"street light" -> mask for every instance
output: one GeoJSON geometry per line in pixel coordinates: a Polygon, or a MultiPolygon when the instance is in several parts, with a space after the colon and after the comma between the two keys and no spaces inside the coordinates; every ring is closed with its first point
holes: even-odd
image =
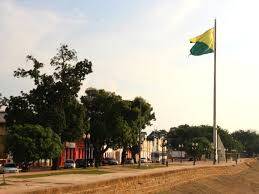
{"type": "Polygon", "coordinates": [[[164,135],[161,136],[162,144],[162,164],[165,164],[164,153],[164,148],[166,145],[166,140],[164,135]]]}
{"type": "Polygon", "coordinates": [[[86,167],[84,168],[88,167],[88,154],[90,153],[90,149],[87,153],[87,147],[89,149],[90,148],[89,144],[90,138],[90,136],[91,138],[90,133],[85,134],[84,132],[83,136],[85,149],[84,157],[85,163],[84,167],[86,167]]]}
{"type": "Polygon", "coordinates": [[[208,159],[208,148],[206,147],[204,148],[205,156],[205,161],[207,157],[208,159]]]}
{"type": "Polygon", "coordinates": [[[193,165],[195,165],[196,161],[196,152],[198,148],[198,143],[194,143],[193,141],[192,145],[193,155],[194,156],[193,165]]]}
{"type": "Polygon", "coordinates": [[[183,144],[179,144],[178,147],[179,147],[181,156],[180,157],[180,161],[182,164],[182,153],[184,146],[183,144]]]}
{"type": "Polygon", "coordinates": [[[141,164],[141,151],[142,145],[145,140],[145,134],[140,132],[140,134],[138,138],[139,144],[139,159],[138,168],[140,168],[141,164]]]}

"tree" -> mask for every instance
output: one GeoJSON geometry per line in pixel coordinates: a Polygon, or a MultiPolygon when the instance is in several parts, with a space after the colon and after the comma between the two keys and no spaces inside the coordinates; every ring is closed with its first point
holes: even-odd
{"type": "Polygon", "coordinates": [[[156,130],[151,132],[147,137],[148,140],[153,141],[154,141],[155,138],[159,138],[164,137],[166,140],[167,138],[167,134],[169,133],[165,130],[163,129],[161,130],[156,130]]]}
{"type": "Polygon", "coordinates": [[[120,104],[120,113],[124,121],[124,125],[121,128],[119,138],[120,136],[119,143],[119,147],[123,148],[122,149],[121,162],[123,165],[126,160],[127,152],[129,150],[130,146],[136,145],[137,143],[138,134],[139,128],[138,130],[137,122],[139,114],[139,111],[133,107],[132,106],[132,101],[126,100],[122,100],[120,104]]]}
{"type": "Polygon", "coordinates": [[[6,106],[8,99],[4,97],[3,98],[1,92],[0,95],[0,108],[1,110],[2,106],[6,106]]]}
{"type": "Polygon", "coordinates": [[[121,147],[123,148],[123,159],[126,155],[125,154],[129,147],[137,144],[138,131],[140,124],[140,119],[142,124],[142,128],[150,124],[150,119],[154,118],[154,113],[152,113],[152,109],[151,105],[146,102],[141,98],[137,98],[133,101],[129,101],[123,100],[121,96],[117,95],[114,93],[103,90],[104,89],[99,90],[92,88],[88,88],[85,92],[85,96],[81,96],[81,101],[84,106],[86,111],[86,115],[90,120],[90,128],[91,138],[94,143],[96,147],[97,156],[96,157],[97,161],[101,160],[104,152],[108,150],[108,148],[113,148],[115,149],[121,147]],[[142,110],[140,113],[139,102],[142,103],[142,110]],[[147,115],[151,113],[152,115],[147,115]]]}
{"type": "Polygon", "coordinates": [[[126,125],[123,120],[118,110],[119,106],[118,106],[121,101],[121,97],[112,92],[108,92],[104,90],[99,90],[92,88],[88,88],[85,92],[85,96],[81,96],[81,101],[85,107],[86,115],[89,119],[91,139],[94,143],[96,154],[96,160],[98,164],[102,158],[104,152],[106,152],[109,148],[118,147],[119,143],[119,138],[120,131],[123,125],[126,125]]]}
{"type": "Polygon", "coordinates": [[[240,131],[236,131],[231,134],[234,139],[242,143],[244,149],[248,155],[248,156],[252,156],[256,153],[257,155],[259,152],[259,135],[254,131],[249,130],[243,131],[245,130],[238,130],[240,131]]]}
{"type": "Polygon", "coordinates": [[[212,152],[211,143],[206,137],[195,137],[189,141],[185,141],[184,145],[186,145],[185,147],[185,151],[186,151],[188,155],[192,155],[196,154],[196,157],[199,158],[204,154],[208,155],[209,154],[212,152]],[[194,151],[192,144],[193,143],[198,143],[198,145],[194,151]]]}
{"type": "Polygon", "coordinates": [[[6,114],[7,112],[6,119],[6,124],[9,128],[10,127],[15,124],[35,124],[39,121],[36,120],[38,120],[34,111],[33,106],[29,101],[26,94],[22,93],[21,92],[21,96],[12,96],[8,99],[8,103],[6,109],[6,114]]]}
{"type": "Polygon", "coordinates": [[[229,150],[235,149],[236,150],[239,152],[241,152],[243,149],[243,147],[240,141],[237,140],[239,139],[234,139],[232,135],[226,130],[221,128],[219,128],[218,133],[224,145],[224,147],[228,149],[229,150]]]}
{"type": "Polygon", "coordinates": [[[55,133],[49,128],[45,128],[39,125],[34,125],[27,124],[23,125],[14,125],[8,129],[7,138],[7,146],[8,150],[12,153],[14,161],[19,164],[22,164],[27,170],[31,161],[32,162],[41,159],[49,159],[58,157],[60,154],[62,149],[62,145],[59,136],[55,133]]]}
{"type": "MultiPolygon", "coordinates": [[[[138,130],[135,130],[135,135],[138,134],[139,134],[139,129],[141,133],[147,126],[152,126],[151,121],[156,120],[154,111],[153,113],[153,108],[146,100],[141,97],[136,97],[132,102],[131,109],[134,111],[138,111],[138,117],[134,120],[132,125],[138,130]]],[[[131,152],[135,163],[136,161],[135,155],[136,157],[136,155],[139,151],[137,143],[137,141],[136,141],[131,145],[129,145],[129,149],[131,152]]]]}
{"type": "MultiPolygon", "coordinates": [[[[191,126],[184,124],[186,125],[179,125],[181,126],[171,128],[167,135],[168,139],[168,144],[173,148],[177,149],[179,144],[187,143],[193,141],[194,138],[202,138],[202,137],[206,138],[209,142],[213,142],[213,127],[211,126],[206,125],[196,126],[191,126]]],[[[217,129],[218,129],[218,133],[221,139],[224,146],[229,149],[234,149],[241,150],[241,144],[235,139],[230,135],[228,131],[218,126],[217,129]]]]}
{"type": "MultiPolygon", "coordinates": [[[[26,59],[34,65],[31,69],[27,70],[19,68],[14,73],[14,77],[29,77],[34,80],[35,87],[27,93],[21,92],[21,96],[10,97],[7,107],[7,125],[11,127],[14,123],[19,124],[39,124],[45,127],[50,127],[54,132],[60,136],[62,142],[76,140],[80,138],[87,129],[87,119],[85,119],[84,108],[76,99],[81,85],[87,74],[92,73],[92,63],[86,59],[78,62],[75,49],[70,50],[67,45],[61,45],[56,55],[51,60],[49,64],[55,68],[51,75],[42,72],[42,69],[45,65],[32,56],[28,55],[26,59]]],[[[56,158],[53,163],[53,167],[57,168],[58,162],[56,158]]]]}

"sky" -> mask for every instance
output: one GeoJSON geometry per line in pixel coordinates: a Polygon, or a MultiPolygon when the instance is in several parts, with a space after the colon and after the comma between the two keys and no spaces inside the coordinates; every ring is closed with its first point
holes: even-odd
{"type": "MultiPolygon", "coordinates": [[[[13,78],[13,71],[19,67],[26,68],[31,67],[26,62],[26,55],[31,54],[44,63],[49,64],[50,58],[56,54],[58,47],[62,44],[66,44],[77,51],[79,59],[87,59],[93,62],[93,73],[87,76],[79,95],[83,95],[86,88],[91,87],[113,91],[120,95],[125,99],[133,99],[137,96],[142,96],[153,106],[156,117],[156,121],[146,130],[159,129],[168,129],[182,124],[197,125],[205,124],[212,125],[213,114],[213,54],[204,55],[199,57],[189,56],[190,44],[189,39],[202,33],[214,26],[214,19],[217,18],[217,124],[230,131],[241,129],[259,129],[258,115],[259,111],[259,93],[258,86],[259,80],[258,47],[259,39],[258,10],[259,2],[255,0],[194,0],[99,0],[94,1],[86,0],[79,0],[75,1],[65,0],[0,0],[0,92],[3,96],[18,95],[20,91],[27,91],[33,86],[31,80],[13,78]]],[[[51,71],[49,67],[44,71],[51,71]]]]}

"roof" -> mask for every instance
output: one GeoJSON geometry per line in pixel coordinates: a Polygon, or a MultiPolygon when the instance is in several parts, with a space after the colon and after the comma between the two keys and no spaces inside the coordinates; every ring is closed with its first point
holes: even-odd
{"type": "Polygon", "coordinates": [[[0,123],[5,123],[6,122],[4,116],[5,118],[6,113],[4,112],[0,112],[0,123]]]}

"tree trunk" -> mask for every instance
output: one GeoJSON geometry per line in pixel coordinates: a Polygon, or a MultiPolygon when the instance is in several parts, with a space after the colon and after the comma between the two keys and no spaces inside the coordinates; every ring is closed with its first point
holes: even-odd
{"type": "Polygon", "coordinates": [[[124,164],[126,160],[127,152],[127,148],[123,147],[121,159],[121,164],[124,164]]]}
{"type": "Polygon", "coordinates": [[[53,158],[52,161],[52,168],[50,169],[54,170],[58,170],[60,168],[59,165],[59,158],[53,158]]]}
{"type": "Polygon", "coordinates": [[[23,163],[21,169],[22,167],[22,172],[28,172],[29,170],[29,163],[27,162],[25,162],[23,163]]]}
{"type": "Polygon", "coordinates": [[[108,150],[108,147],[106,147],[106,148],[102,150],[101,148],[96,148],[95,157],[95,167],[96,167],[100,166],[103,158],[103,154],[108,150]]]}
{"type": "Polygon", "coordinates": [[[134,152],[134,148],[132,147],[129,148],[129,149],[131,153],[132,157],[132,160],[133,158],[135,165],[137,163],[136,158],[136,152],[134,152]]]}

